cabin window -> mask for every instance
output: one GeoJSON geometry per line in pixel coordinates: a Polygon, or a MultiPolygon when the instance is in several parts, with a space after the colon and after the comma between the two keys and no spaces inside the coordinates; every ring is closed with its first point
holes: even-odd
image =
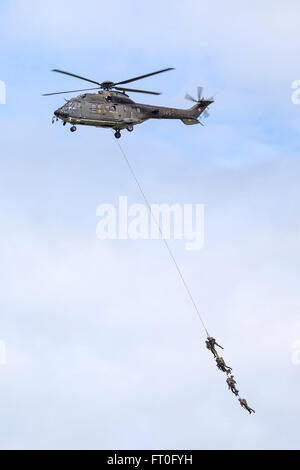
{"type": "Polygon", "coordinates": [[[92,112],[96,112],[97,110],[97,106],[94,104],[91,105],[91,110],[92,112]]]}
{"type": "Polygon", "coordinates": [[[141,112],[140,108],[136,108],[138,114],[139,113],[141,112]]]}
{"type": "Polygon", "coordinates": [[[106,111],[109,111],[110,107],[106,105],[105,108],[106,111]]]}
{"type": "Polygon", "coordinates": [[[127,112],[128,111],[128,107],[126,106],[124,106],[124,111],[127,112]]]}
{"type": "Polygon", "coordinates": [[[111,106],[110,110],[111,108],[111,111],[116,112],[116,106],[111,106]]]}

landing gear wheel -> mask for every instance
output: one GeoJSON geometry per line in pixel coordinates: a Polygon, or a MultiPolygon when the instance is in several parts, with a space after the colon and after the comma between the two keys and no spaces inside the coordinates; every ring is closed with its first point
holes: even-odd
{"type": "Polygon", "coordinates": [[[119,130],[117,130],[114,135],[115,137],[115,138],[119,139],[121,136],[121,134],[119,130]]]}
{"type": "Polygon", "coordinates": [[[72,126],[70,129],[71,132],[75,132],[77,130],[76,126],[72,126]]]}
{"type": "Polygon", "coordinates": [[[132,132],[134,128],[132,124],[130,124],[127,126],[127,130],[130,132],[132,132]]]}

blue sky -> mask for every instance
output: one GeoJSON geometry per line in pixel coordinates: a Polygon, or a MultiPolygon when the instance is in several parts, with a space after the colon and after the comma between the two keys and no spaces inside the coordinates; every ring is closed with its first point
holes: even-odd
{"type": "Polygon", "coordinates": [[[297,55],[299,2],[248,2],[241,8],[240,2],[164,1],[115,3],[113,8],[100,1],[56,1],[17,1],[0,3],[0,77],[7,85],[7,104],[0,106],[1,169],[0,173],[1,219],[1,256],[0,339],[6,343],[7,365],[0,367],[0,447],[4,449],[28,448],[105,448],[281,449],[299,448],[299,365],[292,364],[293,342],[300,339],[299,300],[299,141],[300,107],[291,103],[291,83],[300,78],[297,55]],[[85,83],[49,72],[57,67],[98,80],[120,80],[166,67],[173,67],[177,70],[144,80],[141,87],[164,92],[160,97],[134,96],[137,101],[187,108],[186,91],[195,96],[197,85],[204,86],[206,97],[217,93],[204,127],[184,125],[180,122],[149,121],[129,133],[123,132],[121,142],[143,184],[150,202],[205,203],[205,246],[200,252],[186,252],[184,240],[170,243],[212,334],[225,346],[224,357],[232,365],[242,394],[258,412],[250,417],[240,408],[204,347],[203,331],[161,241],[99,241],[96,236],[96,208],[103,202],[116,203],[120,195],[127,195],[131,203],[142,201],[110,131],[83,127],[73,134],[59,124],[51,125],[52,112],[63,103],[63,97],[41,97],[41,93],[81,87],[85,83]]]}

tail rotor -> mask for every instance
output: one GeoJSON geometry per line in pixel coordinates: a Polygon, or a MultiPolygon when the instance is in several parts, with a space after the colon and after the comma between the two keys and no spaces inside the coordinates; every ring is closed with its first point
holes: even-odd
{"type": "Polygon", "coordinates": [[[203,89],[203,87],[198,86],[197,89],[198,101],[201,101],[202,97],[203,89]]]}
{"type": "Polygon", "coordinates": [[[197,89],[197,95],[198,99],[193,98],[190,94],[186,93],[185,98],[186,99],[195,103],[206,106],[206,107],[201,114],[202,114],[204,118],[208,118],[209,117],[208,106],[214,101],[214,97],[209,97],[211,98],[205,99],[203,96],[203,87],[198,86],[197,89]]]}

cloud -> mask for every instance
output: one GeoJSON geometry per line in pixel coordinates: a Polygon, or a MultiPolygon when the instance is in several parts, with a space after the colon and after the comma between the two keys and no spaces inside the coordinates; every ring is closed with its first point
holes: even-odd
{"type": "Polygon", "coordinates": [[[256,1],[241,6],[235,1],[223,2],[214,0],[210,2],[187,1],[183,3],[179,1],[162,3],[157,1],[149,3],[131,2],[124,8],[121,2],[114,3],[114,8],[107,8],[107,3],[94,0],[88,0],[83,8],[79,0],[60,2],[56,0],[42,4],[36,0],[30,0],[27,2],[17,1],[7,4],[4,9],[4,19],[5,35],[11,41],[23,41],[31,45],[49,46],[66,51],[81,51],[87,47],[95,54],[95,49],[99,49],[99,55],[95,57],[95,65],[111,61],[110,50],[120,50],[122,54],[114,55],[119,67],[126,66],[126,56],[135,52],[140,54],[146,51],[148,57],[173,53],[195,58],[195,53],[205,72],[205,64],[212,61],[215,66],[218,61],[224,65],[223,75],[234,81],[247,73],[250,86],[265,75],[269,77],[271,88],[273,81],[277,82],[287,67],[296,72],[295,61],[297,54],[298,22],[299,4],[295,1],[289,2],[279,1],[275,3],[268,0],[263,3],[256,1]]]}
{"type": "MultiPolygon", "coordinates": [[[[236,170],[235,177],[227,170],[206,180],[204,193],[209,200],[207,215],[207,242],[203,251],[192,257],[175,244],[173,248],[211,332],[223,343],[225,359],[233,366],[241,392],[258,411],[251,421],[228,391],[222,374],[218,372],[209,353],[205,350],[203,333],[184,290],[163,247],[157,242],[100,242],[85,229],[81,234],[72,231],[65,222],[61,227],[49,222],[32,223],[26,215],[16,220],[8,214],[2,215],[1,280],[2,335],[7,345],[8,364],[2,372],[6,379],[1,391],[2,421],[6,431],[1,444],[3,448],[262,448],[292,448],[297,446],[294,419],[299,392],[298,369],[291,363],[292,343],[300,330],[297,272],[291,269],[298,245],[293,218],[281,211],[290,199],[290,193],[284,192],[279,207],[277,189],[289,180],[291,188],[296,183],[299,163],[291,159],[286,168],[267,161],[263,179],[258,179],[262,167],[258,165],[241,193],[243,169],[236,170]],[[264,217],[271,210],[278,214],[266,221],[264,217]],[[18,406],[14,407],[10,396],[12,389],[18,406]],[[213,201],[212,196],[217,187],[220,196],[213,201]],[[281,406],[288,391],[289,399],[286,406],[281,406]],[[246,191],[256,184],[255,195],[246,191]],[[282,437],[282,426],[290,431],[282,437]]],[[[196,173],[190,184],[196,185],[196,173]]]]}

